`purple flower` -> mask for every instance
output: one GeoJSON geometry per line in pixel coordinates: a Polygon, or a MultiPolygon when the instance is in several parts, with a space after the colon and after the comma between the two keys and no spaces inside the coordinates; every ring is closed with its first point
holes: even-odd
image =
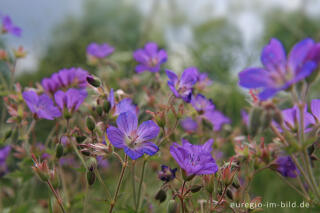
{"type": "Polygon", "coordinates": [[[56,118],[61,116],[61,112],[60,112],[58,107],[55,106],[53,102],[48,95],[44,94],[38,96],[36,92],[32,91],[24,91],[22,95],[28,107],[33,114],[39,118],[41,118],[49,120],[53,120],[56,118]]]}
{"type": "Polygon", "coordinates": [[[317,124],[318,123],[320,122],[320,99],[315,99],[311,101],[311,111],[316,120],[317,124]]]}
{"type": "Polygon", "coordinates": [[[282,157],[278,157],[276,161],[277,170],[282,176],[287,177],[295,178],[300,174],[299,171],[293,161],[290,156],[280,156],[282,157]]]}
{"type": "Polygon", "coordinates": [[[159,179],[163,181],[168,182],[172,180],[176,177],[176,174],[177,168],[172,169],[169,167],[165,165],[161,165],[161,170],[158,174],[159,179]]]}
{"type": "Polygon", "coordinates": [[[97,156],[96,159],[98,164],[98,168],[99,167],[103,169],[105,169],[109,167],[109,163],[107,159],[103,159],[105,158],[102,156],[97,156]]]}
{"type": "Polygon", "coordinates": [[[87,85],[87,80],[88,72],[80,68],[72,68],[68,69],[63,69],[58,72],[53,74],[50,78],[44,78],[41,83],[45,91],[50,94],[54,94],[57,91],[61,89],[65,90],[72,87],[74,88],[78,88],[82,89],[86,87],[87,85]]]}
{"type": "Polygon", "coordinates": [[[113,115],[116,116],[120,115],[122,113],[129,111],[137,115],[138,115],[139,111],[136,105],[132,103],[132,99],[128,98],[125,98],[123,99],[118,103],[116,105],[115,101],[113,88],[111,88],[109,95],[108,100],[110,103],[111,107],[113,110],[113,115]]]}
{"type": "Polygon", "coordinates": [[[78,168],[80,167],[79,163],[78,163],[73,155],[66,155],[68,156],[64,156],[59,159],[59,163],[62,167],[63,166],[74,168],[78,168]]]}
{"type": "Polygon", "coordinates": [[[140,73],[146,71],[154,72],[158,72],[160,69],[161,64],[165,63],[167,60],[167,55],[166,51],[162,49],[158,51],[158,47],[156,43],[150,42],[146,44],[145,43],[144,49],[140,49],[136,50],[133,54],[134,59],[139,63],[136,67],[135,69],[137,73],[140,73]]]}
{"type": "Polygon", "coordinates": [[[2,22],[2,31],[4,32],[11,33],[11,34],[16,36],[19,37],[21,36],[22,31],[20,27],[14,25],[12,22],[11,18],[8,16],[3,16],[2,18],[1,16],[2,22]]]}
{"type": "Polygon", "coordinates": [[[209,121],[213,126],[214,131],[219,131],[223,125],[231,122],[229,118],[225,116],[221,111],[215,110],[215,106],[212,102],[212,100],[206,99],[206,97],[201,94],[197,94],[199,95],[195,96],[192,97],[191,102],[192,105],[202,117],[209,121]]]}
{"type": "MultiPolygon", "coordinates": [[[[292,108],[290,108],[282,110],[282,114],[284,125],[285,128],[294,132],[296,132],[298,129],[299,124],[300,126],[300,112],[299,107],[295,106],[292,108]]],[[[310,126],[310,125],[315,123],[314,117],[309,113],[307,111],[307,106],[305,106],[304,111],[304,131],[307,132],[308,132],[312,129],[308,127],[310,126]]],[[[279,130],[279,131],[283,131],[279,125],[280,124],[274,123],[276,127],[277,126],[279,130]]]]}
{"type": "Polygon", "coordinates": [[[8,168],[6,162],[7,159],[10,153],[11,149],[12,148],[8,145],[0,149],[0,177],[1,177],[7,173],[8,172],[8,168]]]}
{"type": "Polygon", "coordinates": [[[194,145],[183,139],[182,141],[182,145],[175,143],[170,147],[170,152],[173,157],[182,169],[189,175],[197,175],[212,174],[218,172],[218,167],[214,159],[211,154],[213,141],[212,139],[208,140],[205,144],[201,145],[194,145]]]}
{"type": "Polygon", "coordinates": [[[195,109],[196,109],[199,114],[205,114],[207,112],[214,111],[215,107],[212,101],[213,100],[207,99],[204,95],[200,94],[196,95],[198,96],[193,96],[191,100],[191,103],[194,108],[195,109]]]}
{"type": "Polygon", "coordinates": [[[55,101],[62,111],[64,111],[66,108],[71,113],[77,110],[83,102],[87,96],[88,95],[86,90],[84,89],[76,89],[72,88],[64,92],[60,90],[56,92],[54,96],[55,100],[55,101]]]}
{"type": "Polygon", "coordinates": [[[87,53],[90,57],[91,56],[98,58],[102,58],[106,57],[112,53],[113,53],[114,49],[115,48],[106,43],[104,43],[100,45],[96,43],[92,43],[88,45],[87,49],[87,53]]]}
{"type": "Polygon", "coordinates": [[[191,100],[192,93],[193,87],[197,81],[198,79],[198,71],[196,68],[192,67],[184,70],[182,74],[180,80],[176,74],[169,70],[166,70],[166,73],[169,79],[168,81],[168,85],[170,89],[177,98],[182,98],[185,102],[189,103],[191,100]]]}
{"type": "Polygon", "coordinates": [[[199,73],[198,76],[198,80],[196,85],[198,89],[199,88],[201,90],[212,84],[212,80],[208,78],[208,74],[206,73],[199,73]]]}
{"type": "Polygon", "coordinates": [[[134,160],[140,157],[145,154],[152,156],[159,150],[158,146],[151,142],[153,138],[156,138],[159,132],[160,128],[151,120],[145,121],[138,127],[138,120],[136,114],[129,111],[120,114],[116,120],[118,128],[111,126],[107,129],[107,134],[108,138],[114,147],[124,149],[124,151],[130,158],[134,160]]]}
{"type": "Polygon", "coordinates": [[[265,100],[273,96],[280,91],[288,89],[292,85],[304,79],[312,73],[316,69],[317,65],[313,60],[319,55],[320,51],[315,52],[314,49],[316,45],[312,39],[308,38],[301,41],[292,48],[287,59],[284,48],[279,40],[274,38],[270,40],[269,44],[264,47],[261,54],[261,61],[264,66],[263,68],[248,68],[239,73],[239,85],[249,89],[262,88],[262,92],[260,92],[259,97],[261,100],[265,100]]]}
{"type": "Polygon", "coordinates": [[[188,132],[192,132],[196,131],[198,127],[197,122],[192,119],[191,117],[188,117],[182,120],[181,121],[180,123],[183,129],[188,132]]]}
{"type": "Polygon", "coordinates": [[[241,110],[241,116],[243,124],[245,124],[247,127],[249,123],[249,117],[248,113],[244,110],[241,110]]]}

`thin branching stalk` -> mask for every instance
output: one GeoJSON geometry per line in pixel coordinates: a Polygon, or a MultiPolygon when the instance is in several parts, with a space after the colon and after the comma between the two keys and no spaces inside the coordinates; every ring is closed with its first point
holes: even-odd
{"type": "Polygon", "coordinates": [[[125,155],[125,160],[123,164],[122,165],[121,173],[119,179],[114,197],[110,204],[110,206],[109,213],[112,213],[114,207],[116,203],[120,187],[124,176],[125,170],[127,166],[128,161],[128,157],[129,156],[125,155]]]}
{"type": "Polygon", "coordinates": [[[146,162],[147,162],[146,158],[143,162],[141,174],[139,185],[138,190],[137,201],[137,205],[136,212],[138,212],[140,204],[141,196],[142,185],[144,177],[146,162]]]}
{"type": "Polygon", "coordinates": [[[53,193],[63,213],[67,213],[66,212],[64,208],[63,204],[58,194],[52,185],[50,181],[47,181],[47,183],[50,189],[53,193]]]}

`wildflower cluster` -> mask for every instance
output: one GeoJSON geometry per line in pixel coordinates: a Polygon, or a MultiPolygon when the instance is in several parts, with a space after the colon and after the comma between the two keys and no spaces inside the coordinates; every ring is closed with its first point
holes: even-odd
{"type": "MultiPolygon", "coordinates": [[[[225,110],[216,106],[217,100],[212,100],[208,90],[214,83],[207,74],[194,67],[185,68],[181,73],[171,71],[167,62],[170,58],[170,54],[153,42],[146,43],[143,48],[132,51],[132,58],[128,66],[133,64],[130,78],[113,81],[111,76],[121,71],[121,63],[110,57],[118,51],[109,44],[88,43],[86,54],[90,69],[74,68],[64,68],[31,87],[22,88],[15,80],[15,61],[27,54],[19,48],[11,58],[6,50],[0,50],[0,60],[6,62],[11,68],[11,78],[3,99],[8,113],[5,131],[1,131],[0,156],[0,177],[12,178],[11,182],[20,182],[11,177],[27,178],[20,174],[32,172],[48,186],[62,212],[70,212],[80,207],[85,209],[100,196],[101,208],[108,208],[110,212],[123,209],[132,212],[148,212],[150,208],[166,201],[169,213],[179,212],[253,212],[245,207],[234,207],[229,203],[259,203],[263,199],[250,191],[250,184],[258,173],[268,170],[276,174],[306,200],[315,205],[320,205],[320,188],[316,170],[320,115],[320,99],[309,100],[309,92],[318,74],[320,59],[320,44],[309,38],[297,43],[287,56],[280,41],[274,38],[263,48],[261,55],[262,67],[247,68],[239,73],[239,86],[249,89],[248,108],[242,110],[242,127],[237,127],[228,116],[224,114],[225,110]],[[37,131],[46,121],[52,129],[46,132],[43,141],[38,140],[41,134],[37,131]],[[99,192],[91,199],[90,191],[99,184],[99,192]]],[[[21,29],[15,26],[9,16],[0,16],[2,23],[2,32],[20,36],[21,29]]],[[[48,207],[53,208],[51,198],[48,207]]]]}

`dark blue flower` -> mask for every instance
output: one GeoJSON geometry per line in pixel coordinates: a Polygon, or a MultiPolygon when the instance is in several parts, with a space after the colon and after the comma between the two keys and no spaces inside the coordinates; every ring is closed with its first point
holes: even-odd
{"type": "Polygon", "coordinates": [[[161,170],[158,174],[159,179],[163,181],[168,182],[172,180],[176,177],[176,174],[177,168],[172,169],[169,167],[165,165],[161,165],[161,170]]]}

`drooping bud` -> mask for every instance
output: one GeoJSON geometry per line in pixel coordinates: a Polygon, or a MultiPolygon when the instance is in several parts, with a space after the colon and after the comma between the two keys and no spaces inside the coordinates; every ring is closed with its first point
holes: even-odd
{"type": "Polygon", "coordinates": [[[87,117],[86,124],[87,128],[91,131],[93,131],[95,128],[95,124],[94,120],[90,117],[87,117]]]}
{"type": "Polygon", "coordinates": [[[190,190],[192,193],[196,193],[200,191],[202,187],[201,185],[193,185],[190,190]]]}
{"type": "Polygon", "coordinates": [[[90,168],[87,172],[87,181],[90,186],[94,184],[95,182],[96,176],[93,168],[90,168]]]}
{"type": "Polygon", "coordinates": [[[196,175],[195,174],[189,175],[187,175],[186,171],[182,169],[182,175],[184,180],[187,181],[191,181],[196,175]]]}
{"type": "Polygon", "coordinates": [[[61,143],[58,143],[56,147],[56,157],[59,158],[63,156],[64,151],[63,147],[61,143]]]}
{"type": "Polygon", "coordinates": [[[87,79],[86,77],[88,83],[94,87],[100,87],[101,83],[99,79],[97,77],[90,75],[88,77],[87,75],[87,79]]]}
{"type": "Polygon", "coordinates": [[[157,200],[161,203],[165,201],[167,196],[165,191],[162,189],[160,189],[155,196],[155,200],[157,200]]]}
{"type": "Polygon", "coordinates": [[[170,213],[177,213],[178,211],[178,205],[176,201],[174,200],[170,200],[168,203],[168,208],[167,212],[170,213]]]}
{"type": "Polygon", "coordinates": [[[4,136],[4,141],[11,137],[13,131],[11,129],[7,131],[4,136]]]}

